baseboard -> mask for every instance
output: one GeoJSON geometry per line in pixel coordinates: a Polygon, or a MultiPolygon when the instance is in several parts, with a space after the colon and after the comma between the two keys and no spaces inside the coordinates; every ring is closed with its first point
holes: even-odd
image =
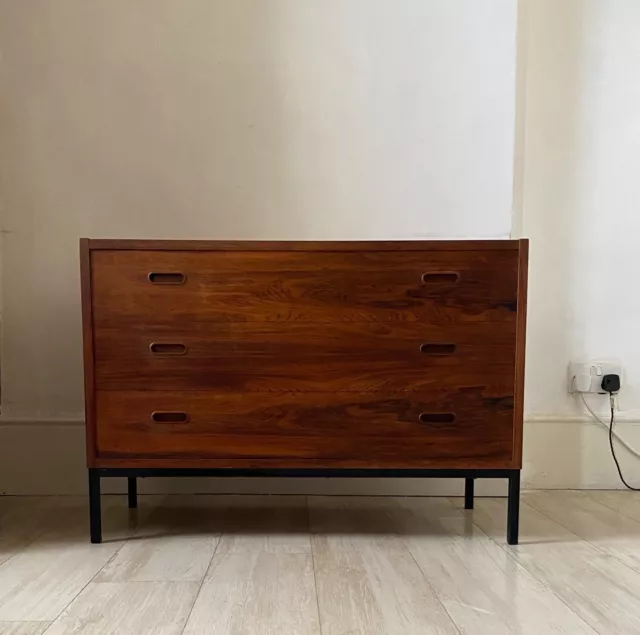
{"type": "MultiPolygon", "coordinates": [[[[611,456],[607,427],[587,417],[559,417],[535,416],[525,422],[523,477],[524,486],[533,489],[624,489],[611,456]]],[[[616,433],[636,450],[640,450],[640,417],[628,413],[617,417],[616,433]]],[[[618,443],[616,453],[627,480],[640,486],[640,459],[634,456],[618,443]]]]}
{"type": "MultiPolygon", "coordinates": [[[[0,446],[2,453],[0,464],[0,493],[18,495],[81,494],[86,492],[84,429],[81,421],[50,420],[44,421],[22,420],[0,421],[0,446]]],[[[529,418],[525,424],[523,483],[524,488],[615,489],[621,487],[609,450],[606,429],[601,425],[579,417],[554,417],[544,415],[529,418]]],[[[245,493],[335,495],[462,495],[463,485],[459,480],[437,479],[255,479],[251,478],[223,479],[216,478],[166,479],[142,479],[140,493],[245,493]]],[[[617,430],[632,446],[640,448],[640,427],[637,420],[624,420],[618,424],[617,430]]],[[[640,485],[640,462],[620,447],[619,454],[623,468],[630,479],[640,485]]],[[[501,481],[479,480],[476,489],[478,495],[505,495],[507,486],[501,481]]],[[[122,479],[107,479],[103,491],[115,493],[125,492],[122,479]]]]}

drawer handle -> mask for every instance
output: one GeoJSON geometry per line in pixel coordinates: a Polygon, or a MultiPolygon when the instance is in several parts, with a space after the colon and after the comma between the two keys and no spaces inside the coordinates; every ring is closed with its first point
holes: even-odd
{"type": "Polygon", "coordinates": [[[422,423],[426,423],[430,424],[435,423],[453,423],[456,419],[456,415],[453,413],[421,413],[419,416],[419,421],[422,423]]]}
{"type": "Polygon", "coordinates": [[[423,343],[420,347],[420,352],[427,355],[434,355],[438,356],[451,355],[455,353],[457,348],[456,344],[446,343],[423,343]]]}
{"type": "Polygon", "coordinates": [[[425,284],[454,284],[460,282],[460,274],[456,272],[427,272],[422,274],[422,282],[425,284]]]}
{"type": "Polygon", "coordinates": [[[185,355],[187,351],[187,347],[183,344],[177,343],[164,343],[152,342],[149,348],[151,353],[158,356],[178,356],[185,355]]]}
{"type": "Polygon", "coordinates": [[[188,422],[189,418],[188,414],[185,412],[159,411],[154,411],[151,415],[151,419],[156,423],[169,423],[173,424],[180,423],[184,423],[188,422]]]}
{"type": "Polygon", "coordinates": [[[178,272],[150,272],[148,275],[148,280],[153,284],[177,285],[184,284],[186,278],[185,274],[178,272]]]}

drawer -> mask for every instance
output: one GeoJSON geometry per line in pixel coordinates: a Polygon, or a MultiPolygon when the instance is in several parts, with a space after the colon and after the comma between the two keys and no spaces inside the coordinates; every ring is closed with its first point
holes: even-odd
{"type": "Polygon", "coordinates": [[[155,393],[106,391],[97,393],[97,450],[100,457],[215,458],[368,458],[390,462],[416,458],[416,462],[477,459],[509,462],[513,452],[513,396],[496,390],[464,389],[444,389],[427,395],[411,396],[395,393],[339,393],[322,395],[303,393],[265,393],[252,397],[246,393],[160,392],[155,393]]]}
{"type": "Polygon", "coordinates": [[[341,322],[318,324],[291,322],[285,326],[275,322],[199,322],[189,326],[109,327],[97,327],[94,334],[96,381],[99,388],[105,390],[209,390],[223,391],[398,392],[416,392],[447,386],[481,387],[488,385],[509,391],[514,386],[515,366],[515,325],[511,323],[492,323],[437,325],[412,322],[380,323],[359,323],[341,322]]]}
{"type": "Polygon", "coordinates": [[[380,322],[415,321],[436,323],[481,322],[515,322],[519,253],[515,250],[458,251],[314,252],[244,252],[116,251],[102,250],[91,252],[93,317],[95,327],[121,325],[177,325],[195,322],[262,322],[267,321],[321,323],[341,321],[356,322],[380,322]]]}

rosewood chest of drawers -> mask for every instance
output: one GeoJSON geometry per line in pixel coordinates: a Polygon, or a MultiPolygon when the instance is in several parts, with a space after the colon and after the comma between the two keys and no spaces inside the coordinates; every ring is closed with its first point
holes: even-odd
{"type": "Polygon", "coordinates": [[[127,476],[130,506],[136,505],[136,478],[160,475],[400,476],[445,476],[466,478],[466,507],[473,507],[473,478],[509,478],[508,542],[517,543],[522,436],[527,264],[528,241],[348,242],[241,242],[102,240],[81,239],[87,447],[90,486],[92,542],[101,541],[100,477],[127,476]]]}

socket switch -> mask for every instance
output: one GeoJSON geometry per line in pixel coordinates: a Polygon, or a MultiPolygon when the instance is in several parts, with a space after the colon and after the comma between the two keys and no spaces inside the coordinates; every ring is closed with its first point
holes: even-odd
{"type": "Polygon", "coordinates": [[[617,360],[597,360],[593,361],[581,361],[573,362],[569,365],[568,374],[568,387],[569,393],[583,392],[584,393],[603,393],[602,386],[602,380],[605,375],[612,374],[616,374],[620,376],[622,386],[623,379],[621,362],[617,360]]]}

